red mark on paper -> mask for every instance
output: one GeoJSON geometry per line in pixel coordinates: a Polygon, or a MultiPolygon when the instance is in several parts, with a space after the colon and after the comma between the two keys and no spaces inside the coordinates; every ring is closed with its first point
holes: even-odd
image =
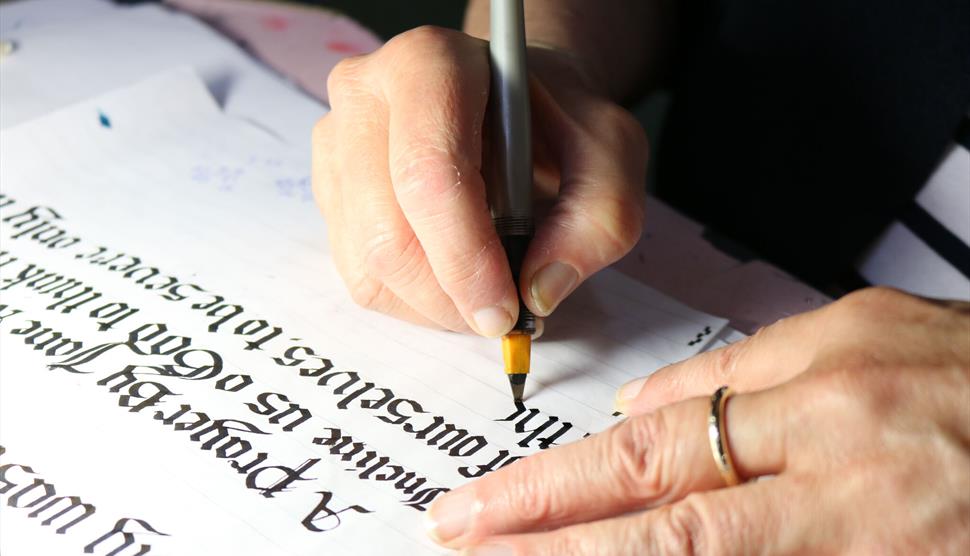
{"type": "Polygon", "coordinates": [[[277,15],[270,15],[262,18],[262,23],[265,28],[275,31],[282,31],[287,29],[289,25],[289,21],[285,17],[277,15]]]}
{"type": "Polygon", "coordinates": [[[330,50],[334,52],[348,54],[354,54],[360,52],[360,50],[356,45],[342,41],[330,41],[326,43],[326,47],[330,50]]]}

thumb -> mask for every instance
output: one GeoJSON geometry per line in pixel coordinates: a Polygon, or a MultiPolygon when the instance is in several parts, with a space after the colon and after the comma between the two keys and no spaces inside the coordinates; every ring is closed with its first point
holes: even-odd
{"type": "Polygon", "coordinates": [[[537,87],[534,96],[537,127],[553,157],[559,160],[560,185],[558,197],[544,220],[538,225],[522,268],[519,286],[523,297],[530,309],[539,316],[548,316],[566,296],[591,275],[625,255],[639,239],[643,227],[647,146],[645,133],[637,121],[620,106],[598,99],[584,99],[572,104],[579,109],[566,114],[542,87],[537,87]]]}

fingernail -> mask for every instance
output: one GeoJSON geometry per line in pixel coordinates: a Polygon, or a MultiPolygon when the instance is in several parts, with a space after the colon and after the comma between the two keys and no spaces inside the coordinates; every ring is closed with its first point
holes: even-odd
{"type": "Polygon", "coordinates": [[[538,271],[533,278],[530,290],[534,301],[539,310],[540,316],[548,316],[571,290],[576,284],[579,277],[578,273],[572,266],[559,262],[552,262],[538,271]]]}
{"type": "Polygon", "coordinates": [[[625,410],[629,402],[636,398],[642,389],[648,377],[642,377],[629,382],[620,387],[616,395],[614,406],[615,410],[625,413],[625,410]]]}
{"type": "Polygon", "coordinates": [[[497,337],[506,333],[513,325],[511,316],[508,311],[498,306],[493,306],[477,310],[472,315],[475,325],[479,333],[488,337],[497,337]]]}
{"type": "Polygon", "coordinates": [[[513,556],[514,552],[510,546],[502,544],[488,544],[468,548],[460,552],[459,556],[513,556]]]}
{"type": "Polygon", "coordinates": [[[532,340],[537,340],[543,335],[544,331],[544,319],[540,317],[535,319],[535,331],[532,335],[532,340]]]}
{"type": "Polygon", "coordinates": [[[472,515],[475,510],[476,503],[471,492],[454,491],[436,499],[428,510],[425,516],[425,527],[431,537],[440,543],[446,543],[463,535],[469,524],[472,515]]]}

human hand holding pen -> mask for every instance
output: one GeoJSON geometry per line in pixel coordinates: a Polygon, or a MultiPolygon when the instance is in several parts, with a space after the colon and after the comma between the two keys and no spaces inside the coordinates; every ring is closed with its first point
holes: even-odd
{"type": "Polygon", "coordinates": [[[535,75],[532,92],[534,158],[536,174],[537,227],[517,285],[512,283],[511,274],[488,210],[482,176],[482,135],[489,85],[487,43],[459,32],[421,27],[396,37],[375,53],[343,61],[332,73],[328,82],[332,110],[314,129],[313,189],[327,221],[335,263],[356,301],[366,307],[427,326],[499,336],[509,331],[518,313],[516,286],[533,313],[547,316],[583,279],[626,254],[639,237],[642,228],[646,142],[641,126],[624,110],[589,85],[574,60],[551,49],[533,48],[529,64],[535,75]],[[548,201],[548,212],[542,216],[542,200],[548,201]]]}

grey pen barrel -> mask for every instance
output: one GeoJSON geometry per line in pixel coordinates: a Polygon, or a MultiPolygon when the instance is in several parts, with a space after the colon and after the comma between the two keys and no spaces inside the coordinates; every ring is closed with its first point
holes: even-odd
{"type": "MultiPolygon", "coordinates": [[[[490,55],[491,81],[489,103],[488,141],[485,149],[487,158],[485,176],[491,213],[497,231],[507,254],[514,281],[518,285],[520,268],[533,232],[532,199],[532,148],[523,0],[490,0],[490,55]]],[[[532,334],[535,330],[534,317],[524,304],[520,302],[519,318],[514,329],[532,334]]]]}
{"type": "Polygon", "coordinates": [[[523,0],[491,0],[490,54],[491,72],[490,108],[491,113],[490,146],[491,173],[489,187],[491,211],[494,219],[525,219],[531,227],[532,211],[532,165],[530,116],[523,5],[523,0]]]}

